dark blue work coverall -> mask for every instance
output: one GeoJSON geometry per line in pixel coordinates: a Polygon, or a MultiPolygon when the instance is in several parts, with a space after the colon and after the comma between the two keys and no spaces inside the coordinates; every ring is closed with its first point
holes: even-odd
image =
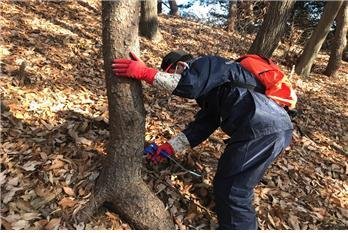
{"type": "Polygon", "coordinates": [[[252,202],[254,189],[271,163],[290,143],[293,128],[290,118],[285,110],[263,94],[264,88],[253,75],[241,67],[239,63],[230,61],[220,57],[212,56],[205,56],[189,62],[189,67],[182,73],[182,77],[173,93],[178,96],[196,100],[201,109],[197,114],[195,120],[188,125],[183,131],[192,148],[199,144],[206,139],[219,127],[230,137],[227,142],[226,149],[219,160],[216,174],[214,180],[214,194],[219,225],[219,229],[257,229],[257,222],[252,202]],[[245,88],[245,85],[256,88],[245,88]]]}

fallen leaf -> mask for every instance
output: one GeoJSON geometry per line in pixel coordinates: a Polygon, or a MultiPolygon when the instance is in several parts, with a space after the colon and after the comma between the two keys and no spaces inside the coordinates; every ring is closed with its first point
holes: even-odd
{"type": "Polygon", "coordinates": [[[66,197],[64,198],[61,200],[60,200],[58,204],[61,206],[62,206],[63,209],[70,207],[72,207],[77,203],[76,201],[66,197]]]}
{"type": "Polygon", "coordinates": [[[22,168],[26,171],[34,171],[36,170],[36,166],[40,164],[41,164],[41,162],[35,161],[29,161],[23,165],[22,168]]]}
{"type": "Polygon", "coordinates": [[[83,137],[78,137],[76,140],[77,143],[80,143],[87,146],[91,146],[93,142],[90,140],[83,137]]]}
{"type": "Polygon", "coordinates": [[[348,219],[348,209],[343,208],[339,208],[340,211],[343,216],[348,219]]]}
{"type": "Polygon", "coordinates": [[[44,219],[37,221],[34,223],[35,229],[42,230],[40,229],[44,229],[45,225],[49,222],[45,219],[44,219]]]}
{"type": "Polygon", "coordinates": [[[4,227],[5,230],[11,230],[12,228],[12,224],[5,220],[6,219],[1,219],[1,227],[4,227]]]}
{"type": "Polygon", "coordinates": [[[312,209],[314,214],[318,217],[319,220],[323,220],[325,217],[326,213],[326,209],[322,208],[318,208],[314,207],[312,209]]]}
{"type": "Polygon", "coordinates": [[[300,230],[300,227],[298,218],[294,215],[290,213],[290,215],[288,219],[288,221],[291,227],[296,230],[300,230]]]}
{"type": "Polygon", "coordinates": [[[38,213],[25,213],[22,215],[22,219],[24,220],[28,220],[27,221],[40,218],[40,214],[38,213]]]}
{"type": "Polygon", "coordinates": [[[73,189],[67,186],[65,187],[63,187],[64,192],[69,195],[71,196],[75,196],[75,193],[73,189]]]}
{"type": "Polygon", "coordinates": [[[11,214],[6,217],[1,217],[4,218],[7,222],[11,223],[15,222],[21,219],[21,216],[18,214],[11,214]]]}
{"type": "Polygon", "coordinates": [[[35,193],[38,194],[36,195],[40,197],[44,197],[46,196],[50,193],[49,189],[45,187],[42,185],[37,185],[35,188],[35,193]]]}
{"type": "Polygon", "coordinates": [[[8,192],[6,193],[2,196],[3,200],[3,203],[8,204],[6,203],[10,202],[17,191],[22,190],[22,188],[15,188],[11,187],[13,188],[8,192]]]}
{"type": "Polygon", "coordinates": [[[30,226],[28,221],[24,220],[19,220],[13,223],[12,224],[12,229],[15,230],[28,229],[29,227],[30,226]]]}
{"type": "Polygon", "coordinates": [[[8,171],[4,170],[4,171],[0,173],[0,185],[4,184],[6,180],[6,175],[8,171]]]}
{"type": "Polygon", "coordinates": [[[57,169],[63,167],[65,164],[62,160],[56,159],[52,162],[52,164],[49,168],[49,170],[57,169]]]}
{"type": "Polygon", "coordinates": [[[61,220],[60,218],[54,218],[52,219],[46,224],[44,228],[47,230],[57,230],[59,228],[61,220]]]}
{"type": "Polygon", "coordinates": [[[34,211],[33,207],[31,206],[29,202],[21,199],[20,199],[16,201],[16,204],[18,208],[26,212],[30,212],[34,211]]]}
{"type": "Polygon", "coordinates": [[[268,219],[274,228],[275,226],[276,228],[276,225],[272,217],[268,212],[267,214],[268,219]]]}
{"type": "Polygon", "coordinates": [[[13,186],[17,186],[19,182],[19,177],[18,176],[16,177],[10,178],[7,183],[9,185],[13,186]]]}

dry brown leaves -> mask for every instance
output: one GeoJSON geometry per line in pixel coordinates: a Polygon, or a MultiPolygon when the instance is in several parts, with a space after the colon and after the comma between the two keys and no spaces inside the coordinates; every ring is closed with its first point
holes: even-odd
{"type": "MultiPolygon", "coordinates": [[[[3,1],[0,7],[1,38],[0,53],[2,64],[1,93],[1,170],[0,174],[1,194],[1,223],[3,229],[130,229],[116,214],[103,209],[91,222],[86,224],[72,222],[72,217],[88,200],[94,181],[98,175],[98,163],[105,155],[105,143],[108,139],[107,120],[107,107],[101,50],[100,1],[72,2],[21,2],[3,1]]],[[[271,167],[256,190],[255,203],[261,229],[348,229],[348,186],[347,137],[347,86],[348,68],[345,62],[337,78],[328,78],[320,74],[323,65],[327,62],[328,56],[322,53],[314,69],[315,73],[308,79],[294,78],[300,98],[299,108],[302,113],[297,119],[292,145],[271,167]]],[[[177,155],[177,159],[185,166],[203,174],[204,179],[198,180],[169,163],[156,167],[144,164],[144,179],[163,202],[174,218],[177,229],[214,229],[217,223],[213,210],[212,181],[218,158],[224,148],[222,132],[217,131],[205,142],[196,148],[177,155]]],[[[156,44],[141,38],[142,59],[150,65],[158,67],[162,56],[172,49],[183,48],[195,54],[213,54],[234,58],[246,51],[252,40],[237,34],[232,34],[194,22],[184,21],[178,18],[160,17],[160,27],[164,40],[156,44]]],[[[198,108],[194,102],[171,96],[144,85],[144,96],[146,115],[146,140],[162,142],[181,131],[193,117],[198,108]]],[[[280,58],[283,51],[279,49],[276,54],[280,58]]]]}

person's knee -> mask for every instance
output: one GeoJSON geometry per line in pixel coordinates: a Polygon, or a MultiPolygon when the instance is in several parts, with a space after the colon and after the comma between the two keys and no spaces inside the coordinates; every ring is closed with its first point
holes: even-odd
{"type": "Polygon", "coordinates": [[[251,210],[250,209],[250,208],[252,204],[253,195],[253,191],[249,189],[245,189],[237,187],[232,186],[229,193],[228,198],[229,203],[231,203],[231,207],[237,207],[241,209],[251,210]]]}
{"type": "Polygon", "coordinates": [[[214,193],[216,201],[223,201],[224,203],[228,203],[231,207],[234,206],[239,206],[244,205],[242,206],[248,207],[252,204],[253,192],[253,190],[251,189],[244,188],[238,187],[231,185],[225,184],[227,183],[220,180],[216,179],[214,181],[214,193]]]}

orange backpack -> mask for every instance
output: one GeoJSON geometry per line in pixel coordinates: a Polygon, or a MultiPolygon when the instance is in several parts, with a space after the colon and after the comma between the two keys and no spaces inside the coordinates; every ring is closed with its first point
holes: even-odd
{"type": "Polygon", "coordinates": [[[283,107],[287,108],[291,110],[295,108],[297,101],[297,97],[295,92],[287,78],[277,65],[269,59],[259,55],[252,54],[248,54],[243,56],[236,60],[244,68],[254,75],[265,87],[265,95],[273,100],[278,104],[283,107]]]}

